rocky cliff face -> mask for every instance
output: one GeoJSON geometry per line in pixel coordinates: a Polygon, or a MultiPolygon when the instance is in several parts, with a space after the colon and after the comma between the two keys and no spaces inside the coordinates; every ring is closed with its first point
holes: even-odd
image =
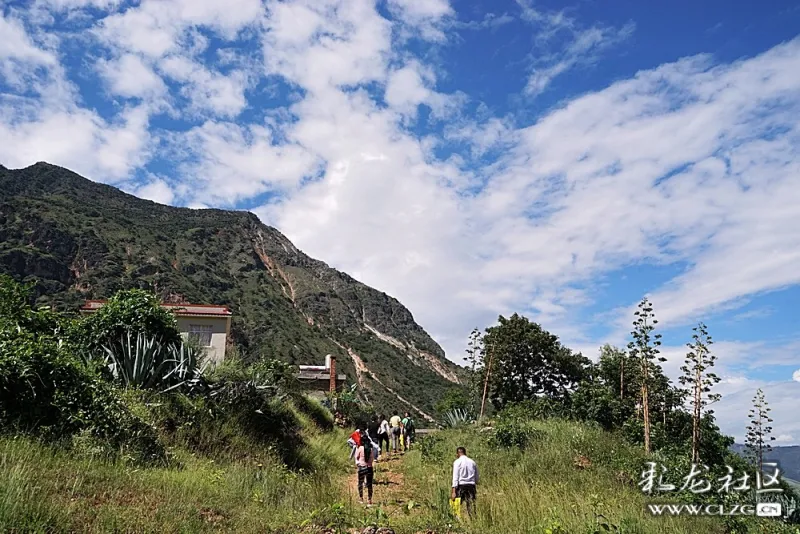
{"type": "Polygon", "coordinates": [[[10,170],[0,166],[0,270],[21,279],[36,280],[40,302],[75,310],[85,298],[105,298],[122,288],[141,287],[156,291],[166,300],[230,305],[234,313],[232,339],[247,358],[278,357],[294,363],[320,364],[328,353],[337,355],[340,366],[353,382],[360,382],[370,399],[383,409],[412,409],[426,415],[444,390],[458,380],[459,368],[444,358],[443,351],[399,301],[305,255],[275,228],[262,224],[255,215],[247,212],[177,208],[142,200],[105,185],[94,183],[65,169],[40,162],[26,169],[10,170]]]}

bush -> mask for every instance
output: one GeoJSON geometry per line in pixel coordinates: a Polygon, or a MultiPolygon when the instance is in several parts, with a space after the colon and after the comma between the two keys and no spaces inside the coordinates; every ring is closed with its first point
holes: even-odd
{"type": "Polygon", "coordinates": [[[443,461],[445,457],[446,453],[444,449],[446,443],[441,435],[434,434],[430,434],[424,436],[418,440],[416,447],[420,450],[423,460],[433,463],[443,461]]]}
{"type": "Polygon", "coordinates": [[[498,414],[494,427],[494,432],[490,440],[490,446],[506,448],[515,447],[523,449],[535,438],[540,437],[540,433],[532,427],[532,422],[539,417],[549,409],[549,405],[538,401],[527,401],[510,405],[498,414]]]}
{"type": "Polygon", "coordinates": [[[160,339],[165,345],[179,345],[181,340],[177,327],[177,322],[174,314],[161,306],[157,297],[143,290],[134,289],[118,292],[102,307],[90,316],[79,322],[74,339],[77,344],[94,353],[101,352],[103,347],[117,344],[129,333],[137,334],[142,333],[149,337],[160,339]]]}
{"type": "Polygon", "coordinates": [[[360,399],[357,393],[357,385],[353,384],[348,388],[336,393],[329,393],[326,398],[328,404],[338,419],[337,423],[343,425],[364,428],[375,417],[375,410],[370,404],[360,399]]]}
{"type": "Polygon", "coordinates": [[[29,294],[31,287],[17,283],[7,277],[0,277],[0,308],[4,313],[0,318],[0,426],[7,431],[28,433],[50,439],[68,442],[73,435],[83,433],[98,441],[115,454],[122,452],[147,462],[165,460],[165,452],[159,443],[152,428],[130,413],[111,386],[101,379],[95,368],[74,355],[72,346],[62,337],[71,327],[70,321],[48,310],[31,310],[29,294]]]}
{"type": "Polygon", "coordinates": [[[0,330],[6,331],[19,330],[30,332],[35,335],[48,334],[60,339],[66,337],[68,331],[72,331],[73,325],[71,320],[53,312],[48,309],[32,310],[32,294],[33,284],[20,284],[7,275],[0,274],[0,330]]]}
{"type": "Polygon", "coordinates": [[[154,430],[130,413],[110,386],[78,360],[64,351],[52,340],[38,338],[27,332],[0,332],[0,423],[4,428],[37,435],[53,440],[63,440],[84,430],[108,446],[111,451],[129,453],[144,462],[156,462],[165,460],[165,452],[158,442],[154,430]]]}
{"type": "Polygon", "coordinates": [[[470,412],[465,409],[455,408],[444,413],[442,426],[446,428],[457,428],[466,426],[474,422],[474,418],[470,412]]]}
{"type": "Polygon", "coordinates": [[[201,355],[197,349],[184,344],[166,344],[156,338],[149,338],[141,331],[134,338],[129,331],[119,342],[111,346],[104,346],[104,361],[113,380],[126,388],[160,389],[166,391],[182,387],[189,389],[204,387],[203,372],[199,365],[201,355]]]}
{"type": "Polygon", "coordinates": [[[528,446],[533,439],[541,437],[540,433],[531,426],[529,421],[524,422],[508,420],[503,420],[497,422],[494,428],[494,432],[490,439],[490,445],[497,448],[507,448],[516,447],[522,449],[528,446]]]}

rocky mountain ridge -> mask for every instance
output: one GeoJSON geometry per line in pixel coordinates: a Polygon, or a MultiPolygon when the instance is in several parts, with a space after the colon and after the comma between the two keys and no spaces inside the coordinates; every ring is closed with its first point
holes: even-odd
{"type": "Polygon", "coordinates": [[[164,300],[228,305],[233,312],[232,340],[246,358],[276,357],[298,364],[319,364],[326,354],[338,355],[341,368],[353,383],[359,383],[374,403],[385,409],[411,409],[428,417],[440,394],[459,380],[460,368],[445,358],[443,350],[414,320],[412,314],[398,301],[303,253],[276,229],[263,224],[253,213],[212,209],[199,210],[166,206],[129,195],[110,186],[96,183],[55,165],[39,163],[24,169],[10,170],[0,165],[0,270],[23,280],[36,280],[39,303],[75,310],[86,298],[105,298],[122,288],[141,287],[156,291],[164,300]]]}

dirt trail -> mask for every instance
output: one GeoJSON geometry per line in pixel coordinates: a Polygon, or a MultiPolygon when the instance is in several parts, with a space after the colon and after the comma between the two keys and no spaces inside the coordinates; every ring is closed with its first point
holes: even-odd
{"type": "MultiPolygon", "coordinates": [[[[388,514],[398,509],[411,498],[409,490],[404,483],[404,476],[400,469],[404,454],[398,453],[390,457],[385,453],[381,455],[380,461],[374,463],[373,500],[374,506],[381,506],[388,514]]],[[[347,493],[354,502],[358,502],[358,486],[355,468],[353,469],[344,482],[347,488],[347,493]]],[[[364,492],[365,503],[367,496],[365,487],[364,492]]]]}

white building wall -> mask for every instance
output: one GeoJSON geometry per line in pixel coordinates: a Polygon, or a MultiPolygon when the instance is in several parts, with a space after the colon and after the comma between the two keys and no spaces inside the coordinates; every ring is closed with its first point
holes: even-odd
{"type": "Polygon", "coordinates": [[[205,346],[207,357],[207,361],[217,364],[223,361],[230,328],[230,317],[207,317],[185,316],[177,316],[178,330],[183,338],[187,339],[194,326],[210,327],[211,334],[210,339],[210,344],[205,346]]]}

